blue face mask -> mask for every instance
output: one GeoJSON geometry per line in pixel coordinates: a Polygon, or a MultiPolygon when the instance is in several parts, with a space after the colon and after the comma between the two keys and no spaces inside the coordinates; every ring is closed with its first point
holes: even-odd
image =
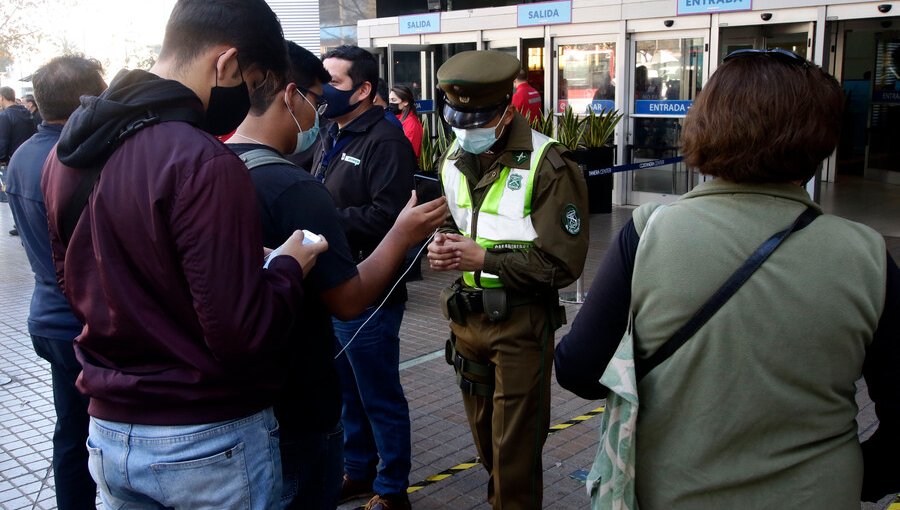
{"type": "Polygon", "coordinates": [[[298,91],[298,93],[310,106],[314,112],[314,125],[306,131],[304,132],[286,99],[285,103],[298,129],[297,140],[295,148],[291,155],[298,154],[306,150],[313,145],[318,137],[319,131],[319,117],[314,106],[309,101],[306,96],[298,91]]]}
{"type": "MultiPolygon", "coordinates": [[[[476,155],[484,153],[494,145],[502,134],[505,127],[501,128],[500,135],[496,133],[496,125],[495,127],[463,129],[454,127],[452,129],[456,136],[460,147],[465,151],[476,155]]],[[[501,119],[505,116],[508,106],[501,115],[501,119]]]]}
{"type": "Polygon", "coordinates": [[[465,151],[472,154],[482,154],[497,142],[496,130],[494,127],[488,128],[482,128],[462,129],[454,127],[453,129],[460,147],[465,151]]]}
{"type": "Polygon", "coordinates": [[[352,96],[361,85],[361,83],[346,91],[338,89],[329,84],[323,84],[323,90],[322,97],[327,103],[327,108],[323,114],[326,118],[331,119],[337,118],[347,114],[354,110],[359,105],[361,101],[351,104],[349,101],[352,96]]]}

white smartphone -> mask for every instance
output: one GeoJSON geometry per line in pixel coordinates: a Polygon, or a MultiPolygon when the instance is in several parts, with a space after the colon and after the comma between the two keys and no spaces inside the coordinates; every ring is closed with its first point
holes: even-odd
{"type": "MultiPolygon", "coordinates": [[[[305,229],[301,231],[304,233],[303,245],[314,244],[320,242],[322,237],[305,229]]],[[[271,260],[275,257],[281,254],[282,250],[283,244],[278,247],[269,253],[265,258],[263,267],[267,269],[269,266],[271,260]]]]}

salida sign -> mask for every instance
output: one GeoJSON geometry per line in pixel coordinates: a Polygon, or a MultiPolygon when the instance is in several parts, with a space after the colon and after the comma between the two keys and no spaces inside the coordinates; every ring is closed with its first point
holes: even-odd
{"type": "Polygon", "coordinates": [[[572,22],[572,7],[570,1],[558,1],[554,2],[547,2],[524,4],[518,4],[518,26],[528,26],[570,23],[572,22]]]}
{"type": "Polygon", "coordinates": [[[430,13],[428,14],[412,15],[399,17],[399,31],[400,35],[409,35],[431,33],[440,33],[440,13],[430,13]]]}

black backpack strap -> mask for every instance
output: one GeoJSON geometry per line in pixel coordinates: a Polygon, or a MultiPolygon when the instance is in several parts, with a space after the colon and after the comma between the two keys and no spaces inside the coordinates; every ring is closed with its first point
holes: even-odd
{"type": "Polygon", "coordinates": [[[636,376],[639,381],[653,369],[671,356],[695,334],[738,290],[788,236],[808,226],[821,212],[809,206],[793,223],[790,227],[775,234],[759,246],[756,250],[744,263],[713,295],[695,314],[695,315],[655,352],[648,358],[636,362],[636,376]]]}
{"type": "Polygon", "coordinates": [[[125,126],[113,139],[109,140],[110,150],[98,161],[94,165],[83,169],[84,175],[69,200],[62,209],[59,232],[62,241],[67,247],[91,194],[99,180],[102,170],[112,153],[127,139],[142,129],[162,122],[173,121],[187,122],[193,124],[197,119],[197,111],[192,109],[171,109],[159,114],[149,111],[145,112],[139,117],[125,126]]]}
{"type": "Polygon", "coordinates": [[[292,166],[296,166],[294,163],[284,158],[274,151],[266,148],[260,148],[251,150],[239,155],[239,157],[244,163],[248,170],[252,170],[261,166],[276,164],[282,164],[292,166]]]}

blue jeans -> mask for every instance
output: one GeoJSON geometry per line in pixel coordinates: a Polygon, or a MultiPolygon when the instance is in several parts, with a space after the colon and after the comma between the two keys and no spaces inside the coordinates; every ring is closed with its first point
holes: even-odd
{"type": "Polygon", "coordinates": [[[57,506],[59,510],[96,509],[95,503],[97,488],[88,470],[88,453],[84,446],[88,435],[89,417],[87,411],[89,399],[77,390],[75,382],[82,368],[75,356],[73,340],[50,338],[32,335],[32,341],[36,354],[50,363],[54,404],[56,415],[56,422],[53,437],[53,458],[52,462],[55,482],[57,506]]]}
{"type": "Polygon", "coordinates": [[[399,379],[399,331],[405,305],[387,305],[373,315],[374,307],[368,309],[358,318],[347,322],[334,320],[335,334],[342,349],[368,317],[373,316],[342,355],[335,361],[341,381],[343,400],[342,422],[345,430],[344,455],[345,472],[353,480],[362,481],[374,479],[373,490],[380,495],[406,492],[411,465],[410,422],[408,405],[399,379]]]}
{"type": "Polygon", "coordinates": [[[279,508],[282,489],[278,425],[271,408],[247,417],[223,422],[197,425],[163,426],[125,424],[91,418],[88,442],[89,466],[92,475],[100,488],[101,498],[105,507],[117,509],[225,509],[274,510],[279,508]]]}
{"type": "Polygon", "coordinates": [[[282,433],[281,450],[283,481],[282,506],[288,509],[333,510],[337,507],[342,481],[343,465],[343,428],[339,422],[331,431],[323,432],[297,433],[294,438],[282,433]]]}

